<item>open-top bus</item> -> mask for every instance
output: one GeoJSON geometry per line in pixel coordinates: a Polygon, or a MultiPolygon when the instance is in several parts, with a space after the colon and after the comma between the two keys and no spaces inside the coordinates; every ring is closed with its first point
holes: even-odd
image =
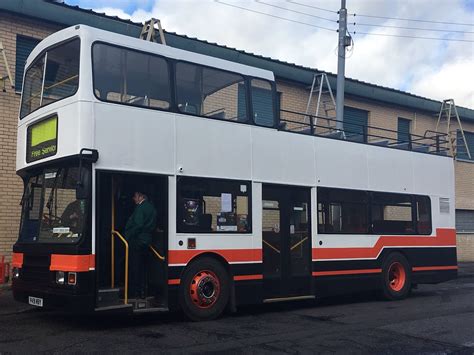
{"type": "Polygon", "coordinates": [[[227,308],[234,311],[238,305],[320,297],[363,290],[378,290],[388,299],[403,299],[418,283],[437,283],[457,277],[454,219],[454,164],[442,148],[444,136],[430,132],[420,137],[412,135],[408,143],[394,139],[391,130],[346,125],[342,131],[313,116],[277,109],[275,80],[272,72],[79,25],[59,31],[43,40],[27,59],[18,125],[17,171],[24,181],[20,233],[13,251],[13,290],[15,299],[38,306],[84,311],[165,311],[179,306],[190,319],[203,320],[217,317],[227,308]],[[157,212],[158,219],[147,259],[145,299],[129,298],[129,244],[122,231],[134,207],[130,198],[136,186],[146,191],[157,212]]]}

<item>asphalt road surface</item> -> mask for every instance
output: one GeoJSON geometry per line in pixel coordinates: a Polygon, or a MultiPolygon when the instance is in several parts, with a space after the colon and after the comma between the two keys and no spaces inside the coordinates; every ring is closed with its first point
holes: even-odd
{"type": "Polygon", "coordinates": [[[0,291],[0,353],[20,353],[43,352],[52,353],[75,352],[131,352],[140,353],[173,352],[184,353],[199,352],[264,353],[372,353],[395,354],[403,353],[474,354],[474,276],[463,278],[439,285],[421,285],[408,299],[397,302],[378,301],[373,295],[362,295],[326,300],[298,302],[239,308],[238,312],[214,321],[199,323],[188,322],[181,314],[149,314],[138,316],[74,316],[36,309],[14,302],[11,298],[11,292],[6,290],[0,291]]]}

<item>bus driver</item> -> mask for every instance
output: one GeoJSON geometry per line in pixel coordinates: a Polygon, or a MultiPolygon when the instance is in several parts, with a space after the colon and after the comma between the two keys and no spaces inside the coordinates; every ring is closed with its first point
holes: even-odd
{"type": "Polygon", "coordinates": [[[127,221],[124,232],[124,236],[129,243],[130,253],[130,284],[131,298],[146,298],[145,285],[145,266],[148,248],[152,241],[152,234],[156,227],[157,214],[155,208],[143,191],[136,191],[132,198],[136,206],[134,211],[127,221]]]}

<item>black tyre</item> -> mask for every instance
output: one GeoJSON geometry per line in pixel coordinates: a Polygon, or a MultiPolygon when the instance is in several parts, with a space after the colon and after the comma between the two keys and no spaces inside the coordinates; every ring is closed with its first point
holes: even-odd
{"type": "Polygon", "coordinates": [[[230,285],[229,276],[223,265],[218,261],[212,258],[206,257],[193,262],[185,270],[184,275],[181,281],[179,295],[179,301],[181,308],[187,317],[194,321],[201,321],[214,319],[220,316],[223,312],[228,304],[230,292],[230,285]]]}
{"type": "Polygon", "coordinates": [[[406,298],[409,294],[411,290],[411,268],[406,258],[401,253],[391,253],[384,261],[382,265],[382,290],[381,294],[384,299],[389,300],[400,300],[406,298]]]}

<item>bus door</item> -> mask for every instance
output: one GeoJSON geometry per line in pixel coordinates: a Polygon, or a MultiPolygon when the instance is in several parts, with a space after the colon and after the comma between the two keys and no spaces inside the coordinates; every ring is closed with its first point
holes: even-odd
{"type": "Polygon", "coordinates": [[[98,172],[97,233],[98,307],[104,307],[109,308],[115,304],[131,303],[133,297],[131,288],[132,274],[134,251],[129,242],[129,257],[125,258],[125,227],[129,218],[137,207],[133,199],[135,190],[144,193],[156,212],[156,225],[151,233],[152,240],[144,254],[145,268],[145,293],[142,297],[148,301],[139,307],[149,308],[161,306],[167,303],[167,264],[163,257],[167,254],[168,228],[168,176],[134,174],[115,172],[98,172]],[[128,278],[126,283],[125,277],[127,273],[128,278]]]}
{"type": "Polygon", "coordinates": [[[262,222],[263,232],[262,239],[263,259],[264,295],[266,299],[271,298],[306,296],[311,294],[311,229],[310,222],[311,218],[310,203],[310,189],[306,188],[272,185],[264,185],[262,193],[262,222]]]}

